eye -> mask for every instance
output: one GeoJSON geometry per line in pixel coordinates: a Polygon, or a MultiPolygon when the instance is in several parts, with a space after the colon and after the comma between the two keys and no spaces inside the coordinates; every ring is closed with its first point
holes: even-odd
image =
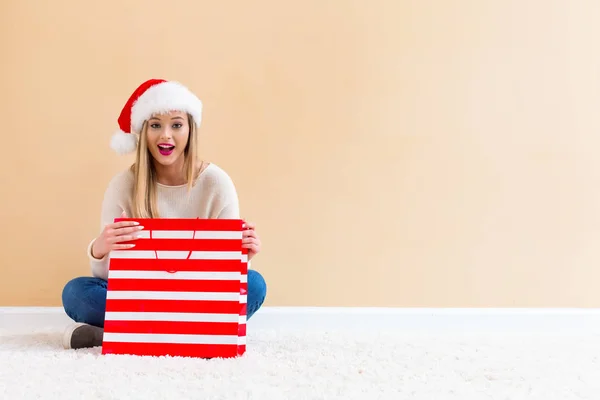
{"type": "Polygon", "coordinates": [[[180,123],[176,123],[172,126],[176,129],[179,129],[184,125],[180,123]]]}
{"type": "Polygon", "coordinates": [[[160,124],[156,123],[154,123],[149,126],[153,129],[158,129],[160,128],[160,124]]]}

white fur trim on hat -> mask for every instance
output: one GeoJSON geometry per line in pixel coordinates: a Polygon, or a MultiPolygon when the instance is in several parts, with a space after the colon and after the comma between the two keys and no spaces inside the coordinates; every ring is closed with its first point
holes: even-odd
{"type": "Polygon", "coordinates": [[[167,81],[153,86],[147,89],[137,100],[132,106],[131,117],[131,123],[132,129],[136,132],[140,132],[145,120],[149,119],[154,113],[166,113],[170,111],[180,111],[189,113],[193,117],[195,124],[200,125],[202,114],[202,103],[189,89],[177,82],[171,81],[167,81]]]}
{"type": "Polygon", "coordinates": [[[137,135],[133,133],[126,133],[118,129],[113,135],[111,139],[110,144],[111,149],[118,153],[122,155],[130,153],[135,151],[137,147],[137,135]]]}

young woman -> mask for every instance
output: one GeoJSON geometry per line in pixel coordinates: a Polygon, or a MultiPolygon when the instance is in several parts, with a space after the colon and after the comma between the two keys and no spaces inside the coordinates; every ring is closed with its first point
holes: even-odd
{"type": "MultiPolygon", "coordinates": [[[[202,114],[202,103],[193,93],[179,83],[152,78],[139,86],[129,98],[118,119],[120,129],[111,139],[111,148],[121,154],[136,152],[135,162],[130,168],[117,174],[110,182],[105,192],[101,214],[101,233],[89,244],[87,252],[91,265],[92,277],[78,277],[67,283],[63,289],[62,300],[66,314],[76,322],[65,330],[63,341],[65,349],[100,346],[102,342],[107,289],[109,259],[111,250],[132,248],[136,244],[123,244],[137,238],[140,227],[131,222],[114,222],[115,218],[126,216],[134,218],[212,218],[239,219],[239,205],[236,190],[230,177],[217,165],[199,160],[197,155],[198,131],[202,114]]],[[[266,285],[264,279],[256,270],[248,270],[247,320],[263,305],[266,294],[266,285]]],[[[261,244],[254,224],[247,222],[243,235],[243,246],[248,249],[248,262],[260,251],[261,244]]]]}

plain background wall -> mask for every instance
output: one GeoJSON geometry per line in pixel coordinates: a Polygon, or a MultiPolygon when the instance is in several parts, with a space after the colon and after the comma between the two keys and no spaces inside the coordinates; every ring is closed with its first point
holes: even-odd
{"type": "Polygon", "coordinates": [[[171,3],[138,0],[93,2],[12,0],[0,3],[2,137],[0,231],[0,305],[58,306],[63,284],[72,277],[90,274],[84,248],[98,232],[101,197],[110,178],[134,159],[113,154],[108,146],[121,107],[137,84],[153,76],[182,81],[206,103],[201,143],[203,156],[228,171],[238,188],[244,217],[256,223],[265,247],[253,264],[269,281],[267,305],[278,306],[600,307],[600,135],[600,53],[598,48],[600,3],[596,1],[349,1],[253,2],[175,1],[171,3]]]}

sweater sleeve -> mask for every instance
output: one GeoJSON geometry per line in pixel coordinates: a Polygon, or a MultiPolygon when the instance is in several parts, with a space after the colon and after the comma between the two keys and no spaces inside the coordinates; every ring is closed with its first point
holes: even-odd
{"type": "MultiPolygon", "coordinates": [[[[125,181],[125,174],[119,174],[112,179],[105,192],[102,204],[100,234],[106,225],[114,222],[114,219],[120,217],[124,210],[129,216],[129,211],[128,206],[124,200],[127,196],[128,190],[128,186],[125,181]]],[[[109,254],[100,259],[95,258],[92,254],[92,248],[95,238],[89,244],[87,250],[87,254],[90,261],[92,276],[106,280],[108,280],[109,254]]]]}
{"type": "Polygon", "coordinates": [[[240,208],[238,195],[234,184],[231,178],[223,170],[216,181],[215,190],[215,196],[217,200],[217,219],[240,219],[240,208]]]}

